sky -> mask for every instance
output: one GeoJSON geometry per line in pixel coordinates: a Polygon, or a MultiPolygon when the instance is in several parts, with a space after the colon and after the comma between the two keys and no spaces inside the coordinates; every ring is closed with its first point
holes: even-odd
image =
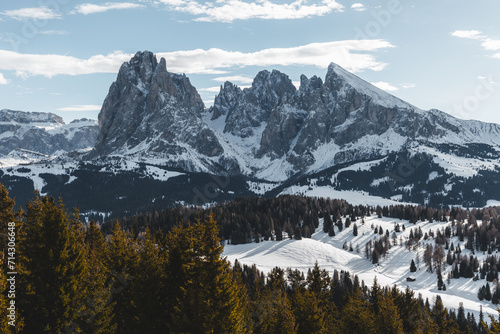
{"type": "Polygon", "coordinates": [[[49,112],[62,116],[66,122],[81,118],[96,119],[105,97],[122,63],[129,60],[137,51],[149,50],[166,59],[169,72],[186,73],[208,107],[212,104],[221,84],[228,80],[241,87],[249,87],[258,71],[276,69],[287,74],[297,86],[301,75],[325,77],[328,64],[334,62],[371,83],[424,110],[435,108],[461,118],[500,123],[500,0],[461,1],[399,0],[322,0],[138,0],[122,1],[25,0],[0,2],[0,109],[49,112]]]}

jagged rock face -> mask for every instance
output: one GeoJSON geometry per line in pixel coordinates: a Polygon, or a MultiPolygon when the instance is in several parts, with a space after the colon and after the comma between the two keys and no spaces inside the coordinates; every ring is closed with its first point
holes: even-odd
{"type": "Polygon", "coordinates": [[[262,71],[256,77],[251,88],[242,90],[229,82],[225,83],[209,111],[212,115],[212,120],[223,117],[225,121],[224,134],[230,134],[244,139],[246,154],[251,154],[254,159],[266,158],[272,161],[280,159],[291,164],[292,173],[303,173],[318,160],[318,148],[328,146],[332,155],[330,163],[342,163],[358,159],[367,159],[400,149],[413,143],[424,143],[439,142],[451,134],[468,133],[469,140],[474,132],[497,133],[500,128],[475,130],[469,123],[459,121],[448,115],[435,111],[425,112],[379,89],[332,63],[329,67],[324,81],[315,76],[309,79],[302,75],[300,79],[300,87],[297,91],[288,77],[277,71],[262,71]]]}
{"type": "Polygon", "coordinates": [[[97,137],[98,127],[95,121],[84,119],[67,124],[64,123],[61,117],[51,113],[14,111],[10,110],[0,110],[0,154],[7,154],[12,151],[18,149],[23,149],[49,155],[62,150],[67,152],[92,147],[97,137]]]}
{"type": "MultiPolygon", "coordinates": [[[[243,174],[271,180],[285,180],[292,175],[300,175],[354,160],[376,158],[414,145],[426,145],[432,147],[452,136],[455,144],[468,143],[482,133],[500,133],[500,127],[460,121],[437,111],[423,111],[379,89],[332,63],[328,68],[325,78],[300,76],[300,88],[296,89],[289,77],[278,71],[260,71],[250,87],[242,89],[229,82],[225,82],[210,109],[205,112],[202,100],[186,76],[168,72],[163,58],[158,62],[151,52],[139,52],[128,62],[122,65],[116,81],[112,84],[99,115],[99,133],[94,151],[88,156],[93,157],[112,155],[159,159],[169,165],[192,171],[206,171],[218,174],[243,174]]],[[[493,138],[491,142],[497,146],[500,141],[493,138]]]]}
{"type": "Polygon", "coordinates": [[[226,82],[214,102],[214,106],[210,110],[213,119],[226,115],[224,132],[229,133],[244,138],[254,135],[254,129],[270,119],[272,111],[278,106],[284,104],[288,99],[292,98],[296,88],[288,77],[284,74],[274,70],[273,72],[265,71],[259,72],[253,82],[251,88],[242,90],[231,83],[226,82]]]}
{"type": "Polygon", "coordinates": [[[111,86],[99,115],[99,133],[93,155],[140,153],[156,153],[164,157],[182,155],[191,149],[206,157],[214,157],[220,155],[223,150],[214,133],[201,119],[201,114],[204,109],[204,105],[199,95],[186,76],[168,72],[163,58],[158,62],[152,52],[139,52],[128,62],[121,66],[117,79],[111,86]]]}

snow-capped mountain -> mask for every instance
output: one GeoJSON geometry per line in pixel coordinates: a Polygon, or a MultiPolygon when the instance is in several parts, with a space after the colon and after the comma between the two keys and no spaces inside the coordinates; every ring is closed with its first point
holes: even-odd
{"type": "MultiPolygon", "coordinates": [[[[500,171],[500,125],[461,120],[437,110],[424,111],[376,87],[332,63],[328,68],[325,78],[301,76],[298,90],[287,75],[275,70],[258,72],[250,88],[241,89],[228,81],[222,85],[212,107],[205,109],[201,98],[186,76],[167,72],[165,58],[158,61],[153,53],[145,51],[138,53],[121,67],[116,80],[111,86],[99,115],[99,130],[96,140],[91,131],[79,149],[96,141],[90,153],[68,155],[52,164],[45,162],[43,170],[35,173],[49,193],[67,194],[77,202],[80,195],[74,196],[74,188],[79,185],[90,190],[101,189],[119,177],[136,182],[154,182],[158,189],[145,184],[133,188],[123,181],[116,184],[123,195],[115,197],[123,199],[139,187],[144,190],[141,199],[130,204],[145,208],[182,203],[208,202],[250,195],[275,196],[281,193],[310,194],[335,194],[346,190],[383,197],[393,200],[435,205],[483,206],[489,200],[500,199],[498,183],[500,171]],[[68,182],[55,182],[39,175],[66,174],[68,182]],[[169,171],[177,171],[177,176],[166,180],[161,176],[169,171]],[[108,181],[98,183],[96,173],[108,181]],[[159,169],[158,173],[149,173],[151,168],[159,169]],[[168,195],[162,194],[166,182],[168,195]],[[67,167],[63,171],[59,166],[62,162],[67,167]]],[[[79,130],[72,135],[55,115],[45,115],[44,124],[53,124],[54,128],[34,126],[42,135],[64,132],[69,139],[78,137],[79,130]]],[[[20,148],[46,154],[65,148],[12,145],[10,150],[20,148]]],[[[4,173],[10,177],[30,177],[12,168],[4,173]]],[[[5,131],[16,131],[6,125],[5,131]]],[[[11,134],[8,138],[22,138],[11,134]]]]}
{"type": "Polygon", "coordinates": [[[93,147],[98,133],[98,127],[96,122],[88,119],[75,120],[69,124],[65,124],[61,117],[51,113],[14,111],[5,109],[0,111],[0,155],[19,155],[20,150],[26,153],[30,150],[32,155],[49,156],[63,151],[68,152],[93,147]]]}

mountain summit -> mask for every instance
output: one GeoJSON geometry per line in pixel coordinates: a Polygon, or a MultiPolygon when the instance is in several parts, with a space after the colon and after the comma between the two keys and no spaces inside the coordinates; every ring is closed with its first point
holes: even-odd
{"type": "MultiPolygon", "coordinates": [[[[422,110],[374,86],[333,63],[329,65],[325,78],[301,76],[298,90],[287,75],[276,70],[259,72],[250,87],[242,89],[228,81],[222,85],[212,107],[206,109],[197,91],[185,75],[168,72],[165,59],[158,60],[152,52],[137,52],[131,60],[123,64],[104,101],[99,117],[99,131],[93,149],[88,153],[69,154],[51,165],[44,157],[44,165],[28,174],[23,167],[4,169],[3,182],[15,182],[24,177],[50,192],[73,198],[75,189],[85,188],[90,195],[97,189],[104,193],[111,191],[103,185],[114,184],[123,194],[116,199],[117,212],[141,202],[144,209],[181,202],[185,203],[206,202],[250,195],[273,196],[286,193],[319,196],[344,196],[339,192],[348,190],[387,198],[393,200],[435,205],[483,206],[489,199],[500,200],[500,125],[458,119],[438,110],[422,110]],[[137,184],[127,188],[128,181],[137,184]],[[229,177],[226,183],[220,177],[229,177]]],[[[4,112],[3,126],[12,127],[11,115],[4,112]]],[[[54,115],[44,115],[44,122],[60,122],[54,115]]],[[[94,210],[100,204],[88,198],[88,208],[94,210]]],[[[26,181],[23,193],[30,191],[26,181]]]]}
{"type": "Polygon", "coordinates": [[[204,110],[204,105],[198,93],[186,76],[168,72],[164,57],[158,63],[154,54],[148,51],[138,52],[129,62],[121,66],[116,80],[111,86],[99,114],[99,134],[91,156],[123,156],[162,159],[171,162],[171,166],[193,170],[210,170],[210,158],[219,156],[223,150],[215,134],[203,121],[201,117],[204,110]],[[190,157],[188,159],[180,158],[184,156],[190,157]]]}
{"type": "Polygon", "coordinates": [[[500,146],[500,125],[460,120],[436,110],[424,111],[374,86],[333,63],[329,65],[324,81],[316,76],[300,78],[300,88],[296,89],[287,75],[275,70],[258,72],[250,88],[242,89],[230,82],[224,83],[211,108],[205,110],[201,98],[186,76],[167,72],[165,58],[158,62],[153,52],[138,52],[129,62],[122,64],[116,80],[111,86],[99,116],[99,134],[92,156],[121,156],[161,161],[168,166],[194,172],[207,172],[226,175],[244,175],[270,181],[286,181],[289,177],[313,173],[338,164],[380,158],[390,153],[410,148],[434,147],[439,144],[466,145],[473,143],[500,146]]]}

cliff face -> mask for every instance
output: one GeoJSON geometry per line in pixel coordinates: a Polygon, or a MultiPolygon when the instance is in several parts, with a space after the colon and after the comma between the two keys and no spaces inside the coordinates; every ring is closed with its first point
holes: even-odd
{"type": "Polygon", "coordinates": [[[186,76],[167,72],[164,58],[158,61],[150,51],[139,52],[120,68],[117,79],[111,86],[99,116],[99,133],[92,157],[118,156],[157,160],[166,165],[190,171],[206,171],[216,174],[233,175],[242,174],[281,182],[293,175],[316,172],[340,163],[377,158],[411,147],[434,147],[443,143],[462,145],[487,139],[487,145],[499,145],[500,126],[460,120],[436,110],[424,111],[383,91],[332,63],[328,68],[324,81],[318,77],[301,77],[298,90],[287,75],[275,70],[258,72],[250,88],[242,89],[229,82],[224,83],[211,108],[205,111],[202,100],[186,76]]]}

